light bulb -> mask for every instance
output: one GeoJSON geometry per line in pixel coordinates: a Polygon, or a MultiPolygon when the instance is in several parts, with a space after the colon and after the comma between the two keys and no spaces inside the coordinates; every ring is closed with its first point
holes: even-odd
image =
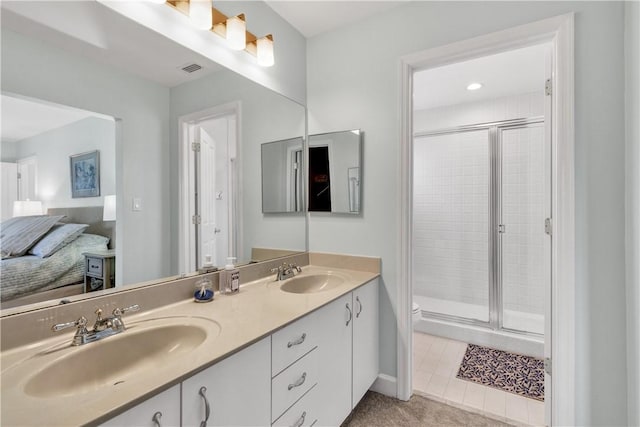
{"type": "Polygon", "coordinates": [[[212,7],[211,0],[189,0],[189,15],[191,19],[192,23],[196,28],[206,30],[210,30],[212,26],[212,7]]]}
{"type": "Polygon", "coordinates": [[[257,58],[258,64],[265,67],[269,67],[274,65],[274,57],[273,40],[268,36],[264,37],[256,40],[257,58]]]}
{"type": "Polygon", "coordinates": [[[467,86],[467,90],[472,91],[477,90],[483,87],[484,86],[480,83],[479,83],[473,82],[475,83],[472,83],[467,86]]]}
{"type": "Polygon", "coordinates": [[[244,20],[239,16],[235,16],[227,19],[226,24],[226,37],[229,48],[236,50],[241,50],[245,49],[246,45],[246,24],[244,20]]]}

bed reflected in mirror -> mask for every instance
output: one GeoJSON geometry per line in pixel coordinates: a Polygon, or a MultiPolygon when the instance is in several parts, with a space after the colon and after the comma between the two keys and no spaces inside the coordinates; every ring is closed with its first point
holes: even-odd
{"type": "MultiPolygon", "coordinates": [[[[115,211],[104,209],[106,197],[108,207],[116,208],[111,201],[116,197],[115,120],[105,115],[2,93],[2,124],[1,169],[2,175],[1,222],[0,300],[3,309],[53,299],[59,299],[83,293],[85,289],[86,253],[113,253],[115,246],[115,211]]],[[[115,286],[113,276],[99,283],[101,289],[115,286]]]]}

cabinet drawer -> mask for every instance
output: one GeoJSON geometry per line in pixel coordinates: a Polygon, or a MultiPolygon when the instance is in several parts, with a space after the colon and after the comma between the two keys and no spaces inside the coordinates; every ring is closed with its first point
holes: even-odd
{"type": "Polygon", "coordinates": [[[273,423],[273,426],[284,427],[309,427],[313,425],[317,422],[317,392],[316,394],[317,385],[310,389],[306,394],[273,423]]]}
{"type": "Polygon", "coordinates": [[[318,326],[314,325],[315,312],[291,324],[272,335],[272,378],[318,345],[318,338],[316,333],[318,326]]]}
{"type": "Polygon", "coordinates": [[[90,257],[86,257],[86,270],[88,274],[92,274],[100,276],[102,276],[103,270],[103,260],[99,258],[90,257]]]}
{"type": "Polygon", "coordinates": [[[314,350],[272,379],[272,422],[279,418],[280,416],[318,382],[317,356],[319,351],[314,350]]]}

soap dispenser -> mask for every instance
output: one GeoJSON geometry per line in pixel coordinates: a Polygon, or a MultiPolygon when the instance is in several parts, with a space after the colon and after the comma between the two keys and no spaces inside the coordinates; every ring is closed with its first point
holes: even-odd
{"type": "Polygon", "coordinates": [[[235,257],[228,257],[224,270],[221,275],[222,276],[221,287],[221,292],[225,294],[235,293],[239,291],[239,276],[240,274],[239,269],[234,266],[235,257]]]}

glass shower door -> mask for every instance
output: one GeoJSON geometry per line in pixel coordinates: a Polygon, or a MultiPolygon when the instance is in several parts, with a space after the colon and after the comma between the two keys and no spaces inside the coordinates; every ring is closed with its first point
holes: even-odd
{"type": "Polygon", "coordinates": [[[544,335],[545,295],[545,288],[548,283],[546,271],[549,260],[545,259],[547,237],[544,226],[548,206],[545,173],[548,153],[544,146],[544,123],[536,123],[517,127],[499,128],[500,181],[499,234],[501,298],[502,302],[502,328],[544,335]]]}
{"type": "Polygon", "coordinates": [[[489,322],[489,291],[490,287],[489,250],[490,158],[489,128],[479,129],[462,130],[418,136],[414,140],[412,269],[414,288],[414,301],[420,305],[422,310],[436,316],[442,315],[472,322],[489,322]]]}

